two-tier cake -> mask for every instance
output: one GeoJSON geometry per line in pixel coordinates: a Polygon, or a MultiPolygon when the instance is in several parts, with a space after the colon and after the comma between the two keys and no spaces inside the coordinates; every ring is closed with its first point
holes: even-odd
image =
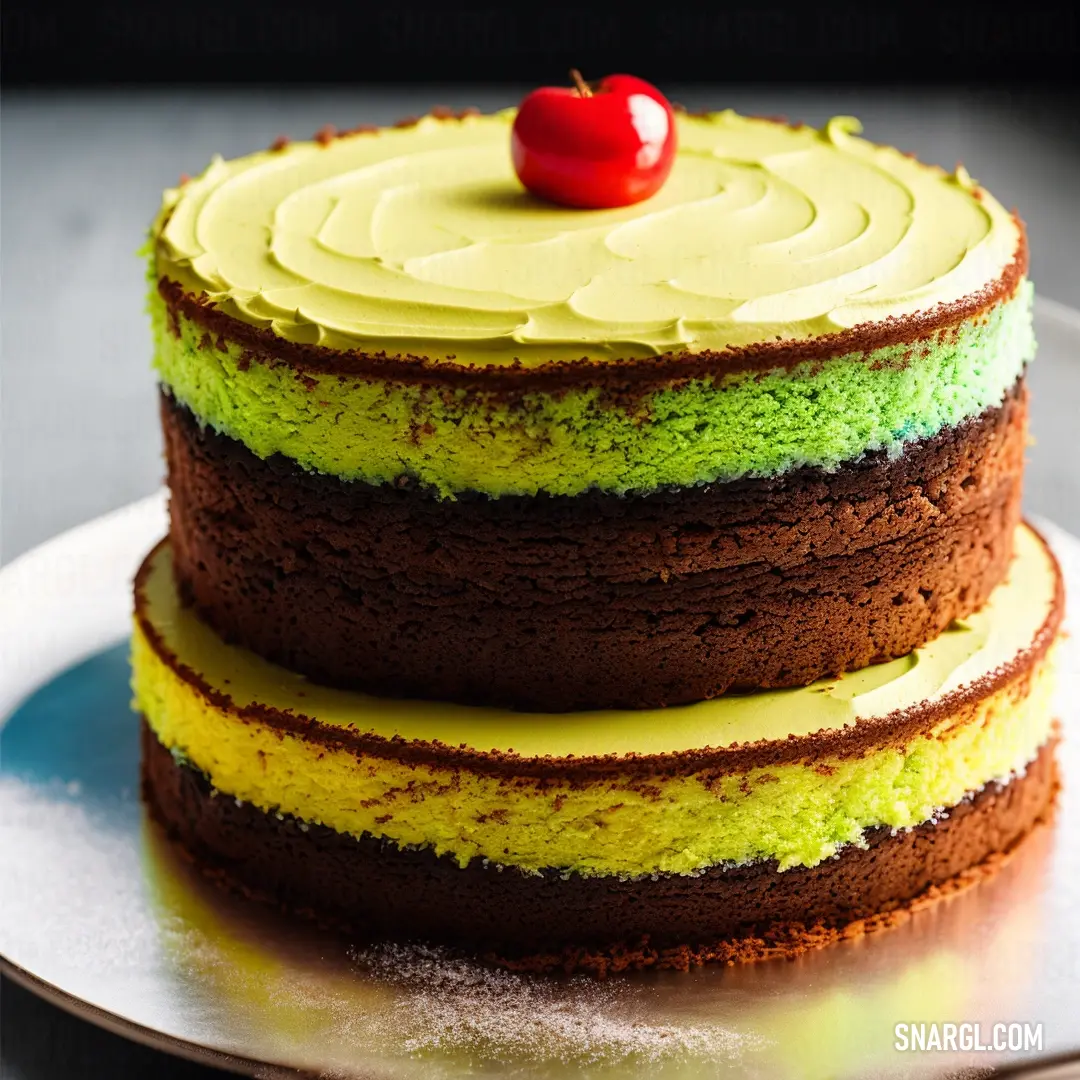
{"type": "Polygon", "coordinates": [[[248,892],[363,933],[449,942],[532,967],[608,968],[771,956],[835,938],[856,922],[900,907],[1011,848],[1048,810],[1055,792],[1050,657],[1063,605],[1054,557],[1019,517],[1027,409],[1024,370],[1034,351],[1024,228],[961,169],[952,175],[861,139],[848,119],[819,130],[723,113],[677,117],[678,150],[669,179],[651,199],[613,209],[569,209],[535,199],[517,183],[508,149],[514,114],[449,116],[286,145],[210,168],[167,194],[151,240],[151,303],[171,493],[171,536],[148,557],[137,580],[133,687],[144,725],[144,794],[154,814],[201,864],[248,892]]]}

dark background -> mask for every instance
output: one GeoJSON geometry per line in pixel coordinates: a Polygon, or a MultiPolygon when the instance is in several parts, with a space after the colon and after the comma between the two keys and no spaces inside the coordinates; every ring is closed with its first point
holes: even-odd
{"type": "Polygon", "coordinates": [[[2,73],[6,84],[367,82],[548,83],[574,65],[593,78],[622,69],[658,82],[824,81],[1069,84],[1080,57],[1077,5],[1030,0],[1008,3],[829,3],[723,2],[692,4],[655,0],[610,4],[522,2],[518,0],[439,4],[409,0],[337,2],[330,0],[243,0],[239,2],[110,0],[63,4],[39,0],[5,0],[2,9],[2,73]]]}
{"type": "MultiPolygon", "coordinates": [[[[1028,2],[998,6],[970,3],[714,3],[695,5],[660,0],[618,5],[520,3],[330,2],[326,0],[218,0],[90,0],[79,5],[31,0],[4,0],[0,13],[0,74],[5,88],[4,105],[21,111],[3,158],[4,184],[20,191],[18,171],[51,135],[39,127],[36,143],[27,132],[31,113],[47,130],[57,116],[85,115],[88,123],[143,124],[131,138],[175,138],[184,158],[174,174],[146,176],[147,216],[157,194],[182,168],[197,169],[218,145],[204,147],[193,134],[210,128],[197,102],[209,96],[231,121],[222,128],[251,150],[279,134],[278,118],[305,112],[302,96],[332,91],[328,106],[348,120],[351,88],[386,88],[386,95],[426,107],[486,85],[506,105],[532,85],[562,81],[572,65],[591,78],[625,70],[665,86],[697,86],[695,105],[776,99],[792,117],[833,106],[878,117],[870,137],[911,130],[912,145],[936,146],[936,130],[951,149],[969,136],[977,176],[989,172],[997,152],[1006,157],[1041,147],[1025,167],[1032,181],[1025,192],[1005,168],[991,186],[1026,210],[1041,202],[1047,211],[1029,216],[1036,253],[1053,271],[1038,278],[1040,287],[1068,303],[1080,301],[1080,281],[1052,251],[1055,233],[1064,249],[1080,238],[1080,209],[1067,222],[1062,215],[1072,197],[1064,189],[1080,160],[1080,127],[1075,72],[1080,66],[1080,17],[1074,4],[1028,2]],[[123,111],[121,104],[147,98],[145,111],[123,111]],[[950,112],[935,128],[928,117],[950,112]]],[[[0,1076],[14,1080],[58,1080],[70,1077],[209,1077],[212,1072],[131,1044],[66,1015],[5,980],[0,988],[0,1076]]],[[[4,232],[19,242],[18,219],[34,213],[31,194],[4,201],[4,232]]],[[[16,324],[5,359],[11,375],[22,361],[16,324]]],[[[57,236],[57,258],[70,256],[75,240],[57,236]]],[[[69,511],[74,519],[99,510],[74,500],[69,511]]],[[[27,268],[5,254],[5,279],[27,268]]],[[[89,217],[75,230],[93,239],[98,224],[89,217]]],[[[136,492],[120,488],[101,497],[119,503],[136,492]]],[[[124,260],[138,241],[123,237],[124,260]]],[[[141,271],[132,260],[131,275],[138,290],[141,271]]],[[[38,491],[41,479],[26,475],[26,485],[38,491]]],[[[152,173],[150,152],[139,160],[152,173]]],[[[171,160],[160,147],[154,161],[171,160]]],[[[132,314],[133,333],[145,332],[132,314]]]]}

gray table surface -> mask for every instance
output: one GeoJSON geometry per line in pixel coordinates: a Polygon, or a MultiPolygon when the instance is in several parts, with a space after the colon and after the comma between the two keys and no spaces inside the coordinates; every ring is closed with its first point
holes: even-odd
{"type": "MultiPolygon", "coordinates": [[[[518,100],[522,88],[422,88],[380,91],[372,89],[64,92],[6,94],[0,128],[0,204],[3,352],[0,379],[0,558],[7,561],[56,532],[151,492],[163,479],[154,384],[149,368],[149,333],[143,311],[145,280],[138,250],[163,188],[202,168],[212,154],[234,155],[266,146],[280,133],[302,138],[325,124],[383,123],[441,104],[498,107],[518,100]]],[[[666,89],[689,107],[727,107],[819,123],[834,113],[859,115],[868,135],[952,168],[958,159],[1007,205],[1018,207],[1029,225],[1035,284],[1043,297],[1080,309],[1080,115],[1072,103],[1030,94],[952,90],[889,92],[858,89],[734,88],[717,85],[666,89]]],[[[210,1075],[97,1032],[5,984],[0,1075],[29,1079],[91,1075],[134,1075],[210,1075]]],[[[1073,363],[1069,344],[1080,335],[1067,329],[1057,318],[1044,352],[1053,358],[1033,367],[1036,442],[1026,485],[1028,506],[1080,534],[1080,356],[1073,363]]]]}

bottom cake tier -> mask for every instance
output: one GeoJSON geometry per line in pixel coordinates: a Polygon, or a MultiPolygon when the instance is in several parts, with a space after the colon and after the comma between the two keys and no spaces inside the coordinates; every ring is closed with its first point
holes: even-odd
{"type": "Polygon", "coordinates": [[[982,610],[907,657],[809,687],[736,696],[663,710],[542,715],[416,701],[381,699],[318,686],[217,638],[177,599],[167,541],[150,554],[137,579],[133,662],[135,706],[143,714],[143,792],[153,815],[201,867],[257,898],[314,916],[366,938],[387,936],[456,945],[521,968],[605,970],[785,956],[896,920],[896,912],[988,873],[1051,809],[1057,784],[1053,753],[1052,652],[1063,608],[1061,574],[1038,535],[1022,526],[1008,578],[982,610]]]}

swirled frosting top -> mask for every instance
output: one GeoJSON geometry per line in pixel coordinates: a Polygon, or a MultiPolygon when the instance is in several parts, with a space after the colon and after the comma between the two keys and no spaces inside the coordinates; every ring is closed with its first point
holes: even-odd
{"type": "Polygon", "coordinates": [[[639,358],[673,352],[720,351],[774,341],[807,339],[959,302],[1002,279],[1022,243],[1017,222],[961,169],[950,174],[858,137],[858,121],[838,117],[819,130],[723,113],[677,117],[679,150],[670,179],[656,196],[634,206],[589,212],[546,204],[526,194],[514,175],[508,146],[513,110],[487,116],[422,120],[411,126],[287,146],[230,161],[215,159],[202,175],[167,193],[155,229],[156,273],[213,302],[227,314],[297,343],[481,365],[537,365],[557,360],[639,358]]]}

